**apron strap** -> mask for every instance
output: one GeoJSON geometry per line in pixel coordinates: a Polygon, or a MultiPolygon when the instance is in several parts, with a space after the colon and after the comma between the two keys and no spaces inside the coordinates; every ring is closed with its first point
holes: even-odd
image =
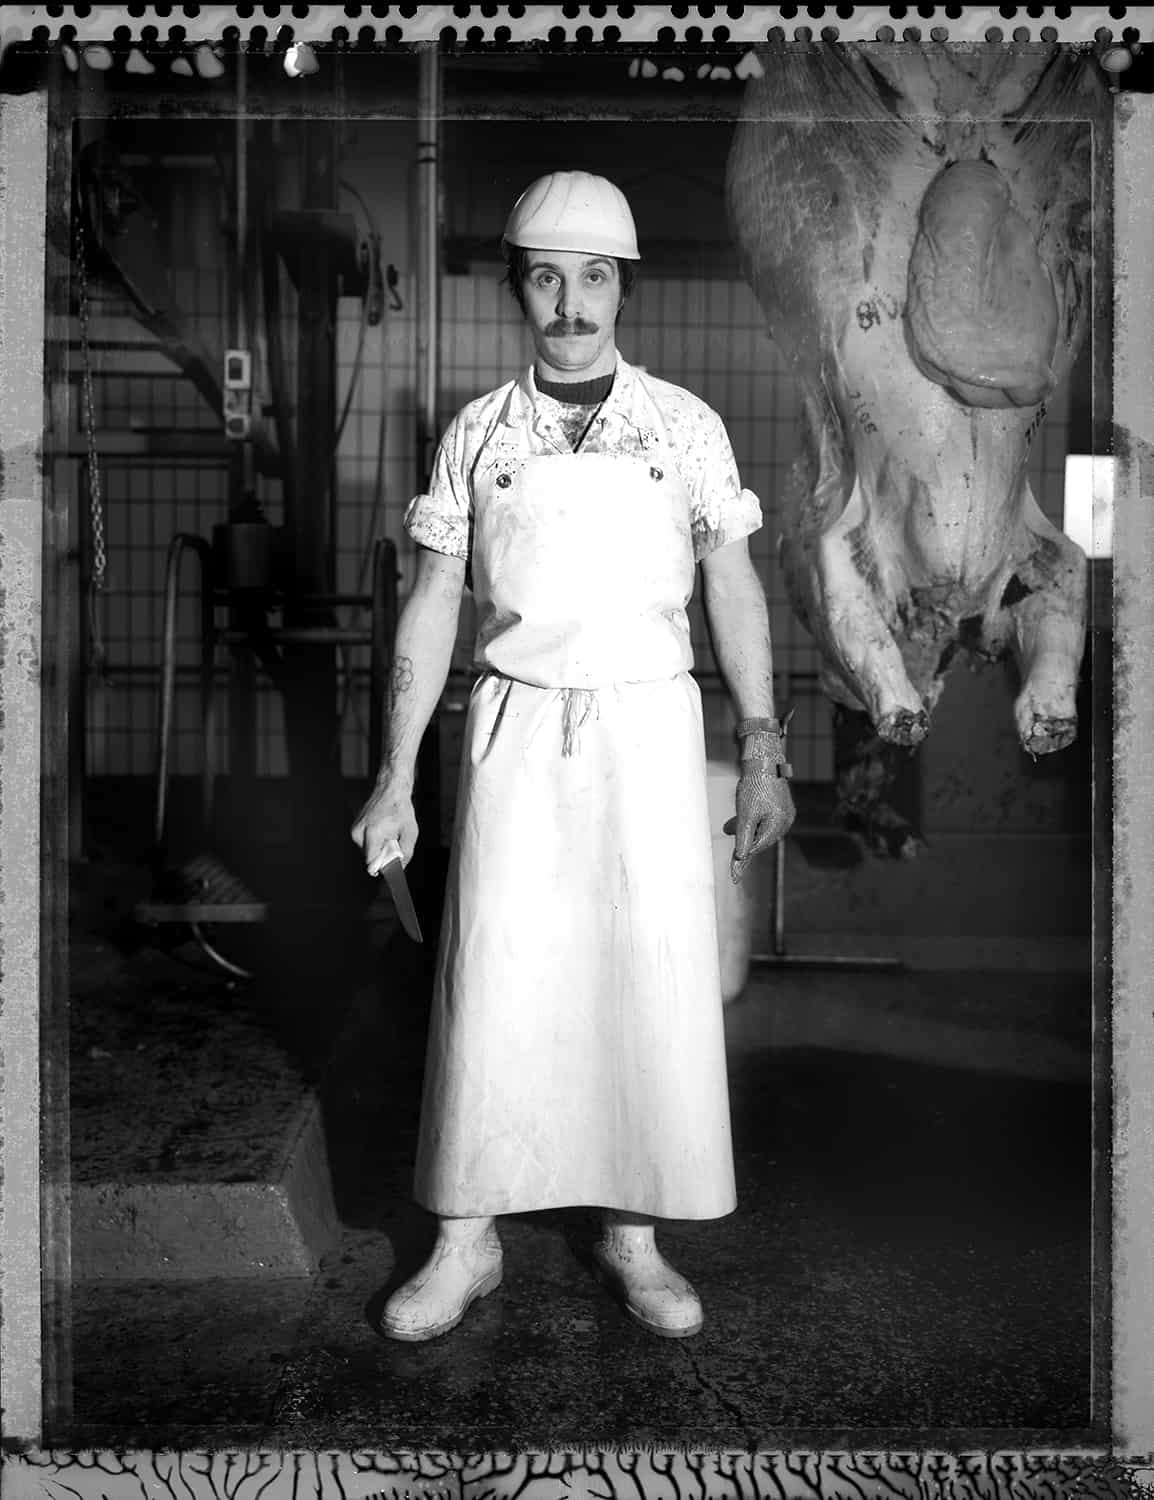
{"type": "Polygon", "coordinates": [[[562,757],[571,757],[577,747],[577,735],[591,714],[597,710],[597,690],[578,688],[567,688],[562,690],[564,698],[562,733],[562,757]]]}

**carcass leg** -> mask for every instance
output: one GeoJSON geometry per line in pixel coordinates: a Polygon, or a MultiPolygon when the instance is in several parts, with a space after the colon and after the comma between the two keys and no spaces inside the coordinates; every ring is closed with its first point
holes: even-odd
{"type": "Polygon", "coordinates": [[[855,495],[837,525],[822,536],[818,545],[818,606],[815,613],[820,622],[827,649],[873,722],[880,737],[891,744],[913,746],[924,740],[930,722],[927,709],[908,675],[898,644],[882,610],[883,580],[869,548],[862,545],[863,508],[855,495]]]}
{"type": "Polygon", "coordinates": [[[1032,755],[1051,753],[1069,745],[1077,736],[1076,690],[1085,641],[1086,611],[1086,559],[1082,551],[1044,516],[1026,484],[1024,498],[1024,517],[1028,550],[1018,563],[1003,597],[1012,625],[1012,640],[1023,683],[1014,707],[1016,729],[1023,748],[1032,755]]]}
{"type": "Polygon", "coordinates": [[[918,779],[912,753],[882,741],[865,713],[837,704],[834,713],[834,736],[838,816],[848,830],[859,835],[871,852],[882,857],[913,859],[925,848],[925,840],[918,827],[918,779]]]}

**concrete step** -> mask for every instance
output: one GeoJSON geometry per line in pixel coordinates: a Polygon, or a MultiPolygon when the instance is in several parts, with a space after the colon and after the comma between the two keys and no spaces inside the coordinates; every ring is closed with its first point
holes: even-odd
{"type": "Polygon", "coordinates": [[[127,956],[105,941],[90,935],[74,940],[71,1056],[72,1270],[75,1279],[129,1278],[191,1280],[213,1277],[308,1276],[339,1237],[322,1116],[315,1091],[266,1023],[249,1008],[244,987],[147,946],[127,956]]]}

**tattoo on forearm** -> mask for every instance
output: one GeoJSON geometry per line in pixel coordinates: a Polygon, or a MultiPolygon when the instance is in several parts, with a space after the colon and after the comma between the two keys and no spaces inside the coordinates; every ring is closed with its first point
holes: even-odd
{"type": "Polygon", "coordinates": [[[394,696],[408,691],[413,685],[414,677],[412,660],[406,656],[397,656],[392,665],[390,676],[390,685],[391,691],[394,696]]]}

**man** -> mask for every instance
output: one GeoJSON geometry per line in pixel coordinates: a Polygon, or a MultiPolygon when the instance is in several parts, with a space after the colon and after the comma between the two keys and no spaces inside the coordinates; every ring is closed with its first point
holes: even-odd
{"type": "Polygon", "coordinates": [[[391,838],[409,859],[417,837],[412,795],[417,747],[447,679],[467,565],[477,606],[476,681],[470,703],[431,1023],[416,1172],[416,1199],[440,1219],[437,1243],[428,1263],[388,1301],[381,1328],[390,1337],[417,1341],[443,1334],[502,1279],[495,1216],[584,1204],[605,1211],[593,1263],[636,1321],[660,1336],[691,1336],[703,1325],[699,1297],[656,1249],[653,1220],[720,1218],[735,1207],[702,716],[686,613],[698,559],[717,658],[743,720],[733,875],[786,832],[793,818],[781,728],[773,717],[771,649],[765,595],[748,554],[747,536],[762,523],[757,498],[742,489],[722,420],[691,393],[632,369],[617,353],[614,330],[639,256],[633,219],[622,192],[605,179],[577,172],[542,177],[517,200],[504,235],[510,282],[534,338],[535,360],[525,375],[464,407],[441,440],[428,493],[413,500],[404,523],[419,547],[416,584],[397,624],[395,687],[384,757],[374,791],[351,832],[372,871],[391,838]]]}

